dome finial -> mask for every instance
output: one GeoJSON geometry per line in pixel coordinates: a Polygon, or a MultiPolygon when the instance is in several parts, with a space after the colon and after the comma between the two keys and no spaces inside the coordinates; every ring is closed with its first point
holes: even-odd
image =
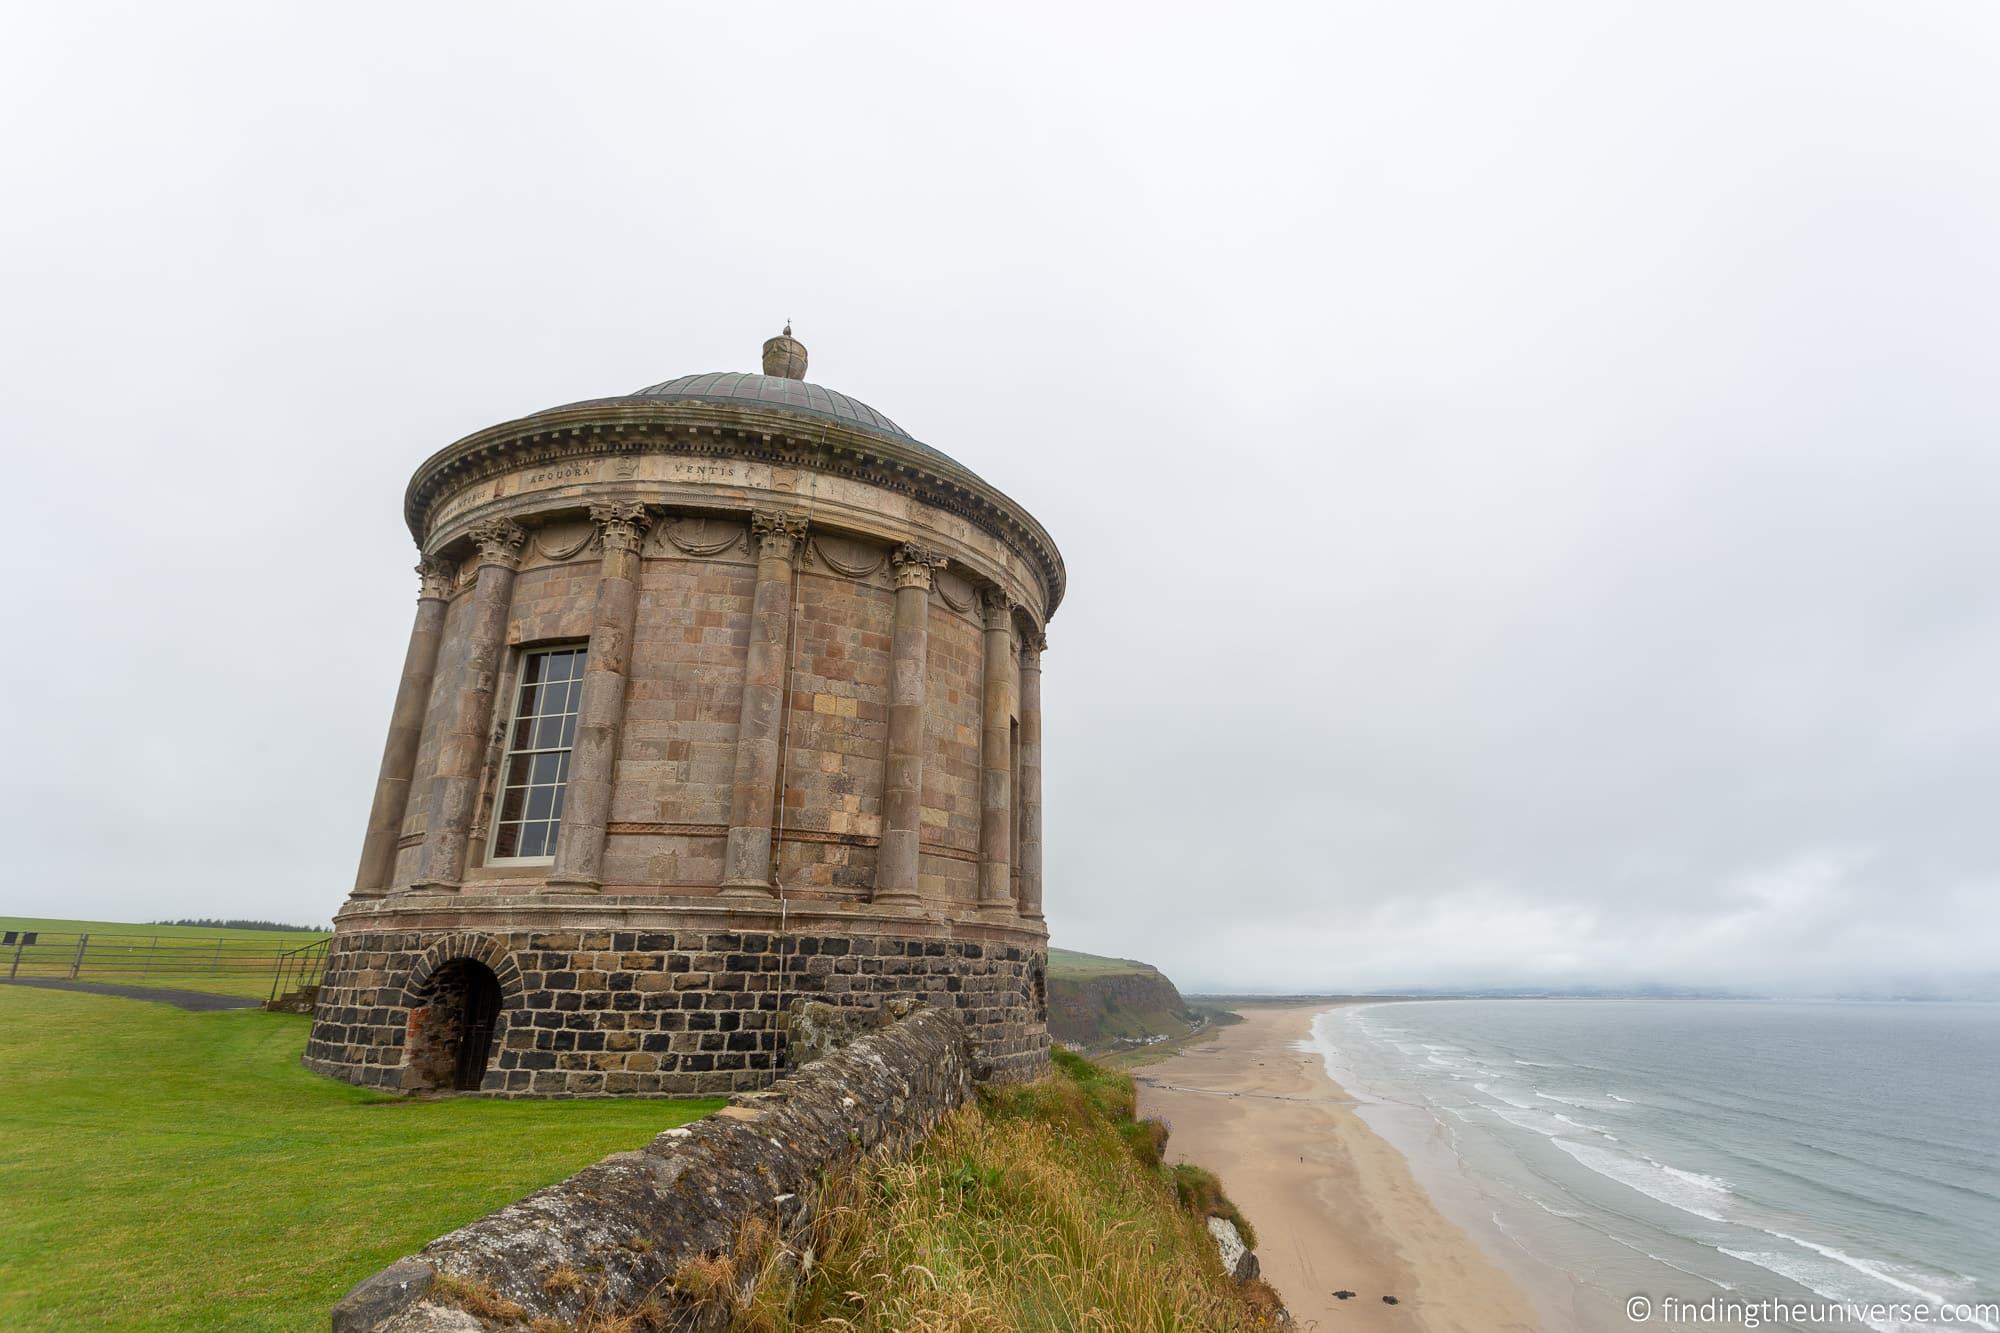
{"type": "Polygon", "coordinates": [[[792,327],[788,318],[781,334],[766,341],[762,349],[762,368],[765,375],[803,381],[807,366],[807,350],[804,345],[792,337],[792,327]]]}

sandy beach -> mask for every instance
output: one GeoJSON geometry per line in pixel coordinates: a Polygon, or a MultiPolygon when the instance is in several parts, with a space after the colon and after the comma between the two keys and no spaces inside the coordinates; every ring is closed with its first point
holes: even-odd
{"type": "Polygon", "coordinates": [[[1440,1214],[1400,1153],[1367,1127],[1317,1055],[1296,1050],[1314,1016],[1334,1006],[1322,1002],[1292,1006],[1250,1006],[1240,1010],[1246,1020],[1161,1062],[1138,1069],[1141,1115],[1161,1117],[1171,1124],[1168,1159],[1192,1161],[1214,1171],[1257,1230],[1263,1275],[1279,1292],[1303,1329],[1423,1330],[1427,1333],[1527,1333],[1542,1327],[1526,1294],[1482,1252],[1472,1237],[1440,1214]],[[1331,1294],[1343,1288],[1357,1293],[1343,1302],[1331,1294]]]}

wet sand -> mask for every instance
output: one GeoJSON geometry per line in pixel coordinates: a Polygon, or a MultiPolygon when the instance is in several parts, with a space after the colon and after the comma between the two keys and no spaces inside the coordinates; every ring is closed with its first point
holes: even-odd
{"type": "Polygon", "coordinates": [[[1319,1055],[1294,1049],[1310,1036],[1311,1018],[1335,1005],[1326,1001],[1292,1006],[1253,1006],[1240,1009],[1245,1021],[1160,1062],[1137,1069],[1141,1115],[1161,1117],[1171,1125],[1168,1160],[1194,1162],[1213,1171],[1256,1230],[1263,1277],[1277,1289],[1302,1329],[1419,1330],[1423,1333],[1529,1333],[1542,1327],[1526,1294],[1482,1252],[1474,1239],[1440,1214],[1401,1154],[1366,1126],[1341,1088],[1328,1077],[1319,1055]],[[1331,1294],[1343,1288],[1357,1293],[1343,1302],[1331,1294]]]}

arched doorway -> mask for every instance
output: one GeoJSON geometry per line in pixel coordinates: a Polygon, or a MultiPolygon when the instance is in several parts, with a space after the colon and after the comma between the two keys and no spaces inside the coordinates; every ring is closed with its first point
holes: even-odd
{"type": "Polygon", "coordinates": [[[478,1090],[486,1072],[501,1011],[502,991],[494,971],[474,959],[458,958],[441,965],[432,976],[420,1004],[411,1009],[407,1037],[408,1056],[404,1087],[414,1089],[478,1090]]]}

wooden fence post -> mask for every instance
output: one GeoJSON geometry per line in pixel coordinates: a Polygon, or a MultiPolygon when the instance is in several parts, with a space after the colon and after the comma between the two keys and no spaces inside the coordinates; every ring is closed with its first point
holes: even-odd
{"type": "Polygon", "coordinates": [[[17,941],[10,970],[9,979],[13,980],[17,974],[22,952],[25,947],[25,931],[17,936],[17,941]]]}
{"type": "Polygon", "coordinates": [[[69,978],[72,981],[76,980],[85,954],[89,935],[86,931],[80,935],[69,978]]]}

